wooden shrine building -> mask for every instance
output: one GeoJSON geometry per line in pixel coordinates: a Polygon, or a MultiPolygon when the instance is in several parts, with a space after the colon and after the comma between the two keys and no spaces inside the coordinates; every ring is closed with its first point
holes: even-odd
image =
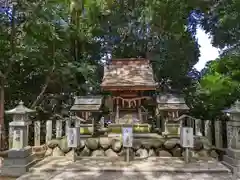
{"type": "Polygon", "coordinates": [[[184,98],[178,95],[169,93],[161,93],[163,94],[157,96],[156,100],[157,104],[156,111],[158,117],[157,122],[157,128],[163,133],[161,134],[175,135],[179,136],[180,134],[180,129],[181,123],[178,119],[182,114],[187,112],[189,109],[189,108],[186,104],[184,98]]]}
{"type": "Polygon", "coordinates": [[[103,91],[111,92],[111,99],[113,107],[112,112],[111,120],[117,124],[126,124],[145,123],[146,119],[143,114],[144,114],[142,104],[145,99],[151,99],[151,96],[144,96],[142,92],[148,91],[152,91],[156,90],[156,84],[154,80],[153,71],[151,66],[149,60],[141,58],[128,58],[124,59],[112,59],[110,63],[104,67],[104,75],[102,81],[101,87],[103,91]]]}

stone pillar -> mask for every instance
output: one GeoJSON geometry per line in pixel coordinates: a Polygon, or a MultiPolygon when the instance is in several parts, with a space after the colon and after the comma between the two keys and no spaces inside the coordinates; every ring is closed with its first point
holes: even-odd
{"type": "Polygon", "coordinates": [[[28,144],[28,132],[27,127],[29,126],[30,122],[28,118],[28,114],[36,111],[29,109],[23,105],[23,102],[20,102],[18,106],[16,108],[6,111],[6,115],[7,114],[13,115],[13,121],[9,123],[10,133],[11,135],[13,131],[12,148],[8,150],[8,154],[6,158],[4,158],[3,165],[1,169],[1,175],[4,176],[21,176],[21,175],[26,173],[33,163],[34,159],[34,155],[32,153],[32,149],[28,144]]]}
{"type": "Polygon", "coordinates": [[[138,107],[138,112],[139,122],[142,123],[143,123],[142,116],[141,107],[138,107]]]}
{"type": "Polygon", "coordinates": [[[80,127],[81,123],[80,117],[79,119],[76,115],[75,123],[75,127],[80,127]]]}
{"type": "Polygon", "coordinates": [[[233,129],[230,122],[227,122],[227,148],[230,148],[231,146],[231,141],[233,137],[233,129]]]}
{"type": "Polygon", "coordinates": [[[57,120],[56,123],[56,138],[61,138],[62,136],[62,120],[57,120]]]}
{"type": "Polygon", "coordinates": [[[138,103],[138,115],[140,123],[143,123],[142,115],[141,108],[141,100],[139,100],[138,103]]]}
{"type": "Polygon", "coordinates": [[[164,126],[163,124],[164,129],[163,133],[164,131],[164,134],[168,134],[169,133],[168,130],[168,126],[167,128],[168,122],[168,117],[165,117],[167,118],[163,120],[164,126]]]}
{"type": "Polygon", "coordinates": [[[65,136],[66,134],[67,136],[68,130],[71,126],[71,120],[70,119],[66,119],[65,126],[65,136]]]}
{"type": "Polygon", "coordinates": [[[52,120],[47,120],[46,123],[46,140],[45,138],[46,143],[52,139],[52,128],[53,128],[52,124],[52,120]]]}
{"type": "Polygon", "coordinates": [[[216,120],[214,121],[215,137],[215,146],[218,148],[223,148],[223,141],[222,132],[223,134],[222,127],[222,122],[220,120],[216,120]]]}
{"type": "Polygon", "coordinates": [[[12,147],[13,139],[13,127],[9,125],[9,149],[13,148],[12,147]]]}
{"type": "Polygon", "coordinates": [[[162,117],[161,115],[161,129],[162,133],[165,133],[166,129],[166,120],[163,115],[162,117]]]}
{"type": "Polygon", "coordinates": [[[195,135],[198,136],[202,136],[201,128],[202,126],[202,120],[198,119],[195,119],[194,123],[195,127],[195,135]]]}
{"type": "MultiPolygon", "coordinates": [[[[28,126],[27,124],[27,137],[29,137],[29,129],[30,121],[28,126]]],[[[28,138],[27,140],[27,145],[28,143],[28,138]]]]}
{"type": "Polygon", "coordinates": [[[238,101],[236,101],[234,105],[229,109],[222,112],[224,112],[228,114],[226,115],[230,115],[230,122],[229,120],[228,125],[229,129],[231,126],[232,132],[231,130],[232,135],[228,137],[229,146],[226,151],[226,155],[224,155],[223,159],[223,163],[228,167],[234,172],[234,176],[236,176],[239,174],[240,170],[240,102],[238,101]]]}
{"type": "Polygon", "coordinates": [[[204,132],[205,136],[212,145],[212,125],[210,120],[205,120],[204,123],[204,132]]]}
{"type": "Polygon", "coordinates": [[[116,105],[116,110],[115,123],[119,123],[119,101],[120,100],[116,99],[117,104],[116,105]]]}
{"type": "Polygon", "coordinates": [[[40,146],[41,144],[40,140],[40,136],[41,130],[40,132],[41,128],[41,122],[38,120],[34,122],[34,146],[40,146]]]}

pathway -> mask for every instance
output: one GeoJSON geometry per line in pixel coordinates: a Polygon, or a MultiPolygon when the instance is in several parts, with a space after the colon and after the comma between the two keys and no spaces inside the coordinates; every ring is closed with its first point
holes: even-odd
{"type": "Polygon", "coordinates": [[[202,161],[194,162],[196,163],[186,164],[182,161],[176,158],[150,158],[146,160],[134,161],[129,164],[125,162],[117,161],[111,161],[104,159],[83,159],[73,162],[63,157],[56,158],[52,157],[49,157],[39,163],[33,168],[32,167],[30,172],[17,179],[18,180],[66,180],[70,179],[77,180],[232,180],[232,177],[228,169],[220,163],[214,160],[202,161]]]}

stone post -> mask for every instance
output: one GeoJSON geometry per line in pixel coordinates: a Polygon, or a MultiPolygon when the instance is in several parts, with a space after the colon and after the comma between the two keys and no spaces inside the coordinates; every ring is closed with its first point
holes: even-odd
{"type": "Polygon", "coordinates": [[[38,120],[34,122],[34,146],[40,146],[41,144],[40,139],[40,135],[41,131],[40,133],[41,127],[41,122],[38,120]]]}
{"type": "Polygon", "coordinates": [[[116,112],[115,119],[115,123],[119,123],[119,100],[117,98],[116,103],[117,101],[116,108],[116,112]]]}
{"type": "Polygon", "coordinates": [[[75,127],[80,127],[81,123],[81,119],[77,116],[75,116],[75,127]]]}
{"type": "Polygon", "coordinates": [[[71,120],[70,119],[66,119],[65,128],[65,135],[67,135],[68,131],[68,130],[71,126],[71,120]]]}
{"type": "Polygon", "coordinates": [[[56,137],[57,139],[62,137],[62,120],[57,120],[56,123],[56,137]]]}
{"type": "Polygon", "coordinates": [[[13,109],[6,111],[6,115],[7,114],[13,115],[13,121],[8,124],[10,128],[13,133],[12,146],[12,148],[8,150],[8,155],[4,160],[1,174],[4,176],[20,176],[28,171],[28,170],[32,163],[34,158],[32,153],[32,149],[28,144],[28,136],[27,128],[30,123],[29,119],[28,118],[28,114],[36,111],[29,109],[28,108],[24,106],[23,102],[21,101],[17,107],[13,109]]]}
{"type": "Polygon", "coordinates": [[[46,140],[45,138],[46,143],[52,139],[52,128],[53,128],[52,124],[52,120],[47,120],[46,123],[46,140]]]}
{"type": "Polygon", "coordinates": [[[227,122],[227,148],[230,148],[231,146],[231,141],[233,137],[233,129],[230,122],[227,122]]]}
{"type": "Polygon", "coordinates": [[[223,160],[225,165],[229,167],[235,174],[235,175],[239,174],[240,170],[240,102],[238,101],[235,102],[235,103],[230,109],[222,111],[225,113],[229,116],[230,116],[230,121],[228,122],[228,126],[231,127],[232,132],[231,130],[232,135],[228,137],[229,146],[226,151],[226,155],[224,155],[223,160]]]}
{"type": "Polygon", "coordinates": [[[139,100],[138,103],[138,116],[140,123],[143,123],[142,115],[141,106],[141,100],[139,100]]]}
{"type": "Polygon", "coordinates": [[[198,119],[195,119],[194,123],[195,127],[195,135],[198,136],[202,136],[201,128],[202,126],[202,120],[198,119]]]}
{"type": "Polygon", "coordinates": [[[219,120],[215,120],[214,122],[215,136],[215,146],[218,148],[223,148],[223,142],[222,131],[223,133],[222,128],[222,122],[219,120]]]}
{"type": "Polygon", "coordinates": [[[205,136],[212,145],[212,125],[210,120],[205,120],[204,123],[204,132],[205,136]]]}
{"type": "Polygon", "coordinates": [[[13,127],[11,126],[9,126],[9,149],[11,149],[13,144],[13,127]]]}

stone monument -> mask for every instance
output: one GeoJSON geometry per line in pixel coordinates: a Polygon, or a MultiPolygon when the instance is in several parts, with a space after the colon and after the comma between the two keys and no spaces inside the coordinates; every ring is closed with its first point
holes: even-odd
{"type": "Polygon", "coordinates": [[[2,171],[2,175],[7,176],[20,176],[28,171],[29,167],[33,164],[34,160],[34,156],[32,153],[32,149],[28,144],[28,127],[31,122],[30,122],[28,117],[29,113],[32,113],[36,111],[29,109],[28,108],[24,106],[23,102],[21,101],[17,107],[13,109],[6,111],[5,113],[13,116],[13,121],[9,123],[9,128],[13,132],[9,133],[13,135],[12,140],[12,145],[9,145],[10,149],[8,151],[8,156],[4,159],[3,164],[2,171]]]}
{"type": "Polygon", "coordinates": [[[228,134],[231,134],[231,136],[228,135],[228,143],[229,145],[226,151],[226,155],[223,158],[224,164],[229,167],[232,171],[235,170],[240,171],[240,101],[236,101],[234,105],[229,109],[228,110],[224,110],[223,112],[230,116],[230,120],[228,123],[228,130],[231,130],[232,132],[228,134]]]}

